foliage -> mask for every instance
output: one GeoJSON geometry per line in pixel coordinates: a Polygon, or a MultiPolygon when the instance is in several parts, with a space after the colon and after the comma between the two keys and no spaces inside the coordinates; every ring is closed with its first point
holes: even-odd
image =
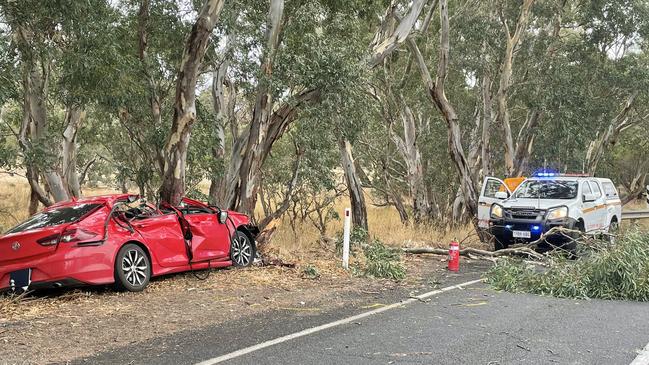
{"type": "Polygon", "coordinates": [[[317,268],[317,267],[314,266],[310,264],[304,268],[302,272],[302,276],[305,278],[312,279],[316,279],[320,277],[320,274],[317,268]]]}
{"type": "MultiPolygon", "coordinates": [[[[360,248],[364,245],[366,245],[369,239],[369,233],[363,229],[354,227],[350,233],[350,253],[352,253],[360,248]]],[[[343,232],[339,232],[336,239],[335,244],[336,252],[340,254],[342,253],[343,245],[343,232]]]]}
{"type": "MultiPolygon", "coordinates": [[[[373,69],[365,63],[387,7],[393,4],[400,18],[412,1],[356,0],[286,0],[281,25],[280,41],[270,73],[262,69],[268,23],[269,0],[226,1],[199,72],[197,107],[186,163],[186,192],[206,200],[206,182],[218,182],[226,176],[237,138],[246,136],[261,85],[269,85],[267,113],[293,102],[295,95],[305,90],[319,90],[318,101],[300,106],[293,121],[283,131],[260,168],[263,215],[268,216],[288,197],[290,205],[285,213],[292,224],[314,224],[324,237],[328,223],[339,218],[332,205],[346,192],[340,169],[339,139],[350,140],[359,177],[373,204],[397,206],[399,198],[409,216],[414,207],[413,189],[408,179],[412,170],[421,172],[432,219],[441,225],[450,224],[454,205],[459,200],[457,171],[449,160],[447,126],[422,85],[422,77],[409,49],[403,45],[373,69]],[[220,140],[211,88],[213,73],[224,60],[229,64],[225,79],[228,97],[233,99],[232,117],[225,121],[225,157],[213,153],[220,140]],[[420,166],[410,170],[395,141],[406,137],[402,118],[407,106],[415,117],[415,144],[420,155],[420,166]],[[287,189],[299,161],[298,177],[294,192],[287,189]]],[[[154,200],[160,184],[161,152],[169,133],[173,112],[175,83],[186,37],[204,1],[155,0],[39,1],[0,1],[0,170],[19,171],[32,164],[42,170],[58,164],[66,112],[73,106],[84,109],[86,117],[77,135],[76,172],[88,170],[84,186],[104,185],[138,192],[154,200]],[[31,59],[23,57],[15,36],[20,29],[30,30],[29,52],[42,70],[47,70],[48,91],[42,96],[49,128],[26,154],[20,147],[17,139],[24,116],[24,67],[31,59]],[[154,117],[153,99],[159,101],[159,118],[154,117]],[[141,9],[149,3],[148,16],[142,18],[141,9]]],[[[639,93],[627,120],[631,123],[608,148],[596,173],[610,177],[629,192],[642,185],[649,172],[646,155],[649,126],[649,4],[639,0],[536,0],[514,58],[508,101],[514,137],[534,110],[543,112],[534,137],[526,173],[542,166],[573,172],[582,171],[587,148],[614,120],[631,94],[639,93]]],[[[520,13],[520,1],[460,1],[450,2],[450,61],[445,93],[458,113],[465,155],[475,141],[479,149],[481,124],[490,117],[490,171],[475,170],[476,182],[485,174],[504,175],[503,124],[497,122],[497,94],[507,36],[506,23],[512,31],[520,13]],[[492,116],[485,115],[484,88],[491,94],[492,116]]],[[[421,16],[411,37],[419,48],[429,69],[435,71],[439,48],[439,8],[425,33],[421,16]]]]}
{"type": "Polygon", "coordinates": [[[497,289],[520,293],[522,292],[572,298],[590,298],[624,300],[649,301],[649,234],[645,233],[635,232],[629,234],[612,246],[607,247],[598,252],[594,252],[575,261],[559,257],[554,258],[547,270],[540,271],[519,260],[512,259],[500,260],[487,274],[487,279],[490,284],[497,289]]]}
{"type": "Polygon", "coordinates": [[[364,271],[365,275],[377,278],[385,278],[395,280],[403,280],[406,276],[406,272],[405,268],[401,262],[401,257],[399,249],[388,247],[380,241],[375,239],[375,240],[364,248],[364,254],[366,259],[364,271]]]}

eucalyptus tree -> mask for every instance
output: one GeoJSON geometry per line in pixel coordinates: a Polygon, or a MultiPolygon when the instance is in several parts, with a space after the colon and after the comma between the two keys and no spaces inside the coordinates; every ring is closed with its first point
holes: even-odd
{"type": "Polygon", "coordinates": [[[13,96],[13,102],[22,104],[22,115],[18,130],[15,134],[21,151],[21,157],[32,192],[31,213],[36,210],[38,202],[46,205],[80,195],[80,186],[76,169],[77,133],[85,117],[84,108],[95,100],[101,88],[109,82],[101,74],[111,61],[111,57],[102,46],[112,34],[111,27],[115,14],[105,0],[91,4],[83,2],[44,3],[36,1],[1,1],[0,6],[1,16],[5,20],[12,37],[8,50],[13,62],[19,66],[19,92],[13,96]],[[39,183],[42,176],[45,183],[45,188],[39,183]]]}

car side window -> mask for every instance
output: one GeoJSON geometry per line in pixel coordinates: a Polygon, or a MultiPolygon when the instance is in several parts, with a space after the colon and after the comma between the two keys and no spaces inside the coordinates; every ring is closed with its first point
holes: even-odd
{"type": "Polygon", "coordinates": [[[600,198],[602,195],[601,189],[597,183],[593,181],[588,182],[590,183],[591,189],[593,193],[596,198],[600,198]]]}
{"type": "Polygon", "coordinates": [[[619,196],[617,191],[613,183],[609,182],[603,182],[602,186],[607,199],[617,199],[619,196]]]}
{"type": "Polygon", "coordinates": [[[181,211],[185,214],[207,214],[212,213],[210,210],[204,207],[199,206],[185,205],[187,206],[181,208],[181,211]]]}
{"type": "Polygon", "coordinates": [[[592,191],[588,183],[589,182],[583,182],[582,187],[582,196],[588,194],[592,194],[592,191]]]}

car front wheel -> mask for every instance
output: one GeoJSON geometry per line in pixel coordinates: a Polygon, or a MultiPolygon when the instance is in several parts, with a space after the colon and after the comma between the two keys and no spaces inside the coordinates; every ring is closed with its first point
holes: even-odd
{"type": "Polygon", "coordinates": [[[249,236],[244,233],[240,231],[237,231],[232,239],[230,252],[231,260],[234,266],[243,267],[250,266],[253,262],[255,257],[256,251],[255,243],[251,240],[249,236]]]}
{"type": "Polygon", "coordinates": [[[142,291],[149,283],[151,276],[151,266],[150,261],[147,255],[141,247],[135,244],[126,244],[118,252],[115,264],[115,282],[118,289],[135,292],[142,291]]]}

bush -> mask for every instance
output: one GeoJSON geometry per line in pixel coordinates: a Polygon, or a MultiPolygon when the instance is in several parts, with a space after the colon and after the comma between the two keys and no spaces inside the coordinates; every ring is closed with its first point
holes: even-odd
{"type": "Polygon", "coordinates": [[[320,277],[320,273],[316,267],[310,264],[304,268],[302,273],[304,278],[311,279],[316,279],[320,277]]]}
{"type": "MultiPolygon", "coordinates": [[[[350,234],[350,252],[352,252],[356,247],[360,247],[368,242],[369,238],[368,232],[363,229],[359,228],[353,228],[350,234]]],[[[339,233],[335,242],[336,246],[336,251],[338,254],[342,254],[343,244],[343,232],[339,232],[339,233]]]]}
{"type": "Polygon", "coordinates": [[[561,297],[578,298],[590,298],[645,301],[649,301],[649,233],[634,232],[621,239],[613,246],[602,245],[602,249],[588,253],[577,260],[569,260],[560,256],[552,256],[549,268],[540,272],[533,267],[519,260],[511,259],[500,260],[487,274],[487,280],[494,288],[514,292],[522,292],[561,297]]]}
{"type": "Polygon", "coordinates": [[[405,278],[406,272],[404,267],[401,262],[401,256],[399,250],[387,247],[383,243],[378,240],[374,240],[372,243],[364,248],[364,252],[366,259],[366,263],[364,271],[364,275],[380,278],[384,278],[396,280],[401,280],[405,278]]]}

